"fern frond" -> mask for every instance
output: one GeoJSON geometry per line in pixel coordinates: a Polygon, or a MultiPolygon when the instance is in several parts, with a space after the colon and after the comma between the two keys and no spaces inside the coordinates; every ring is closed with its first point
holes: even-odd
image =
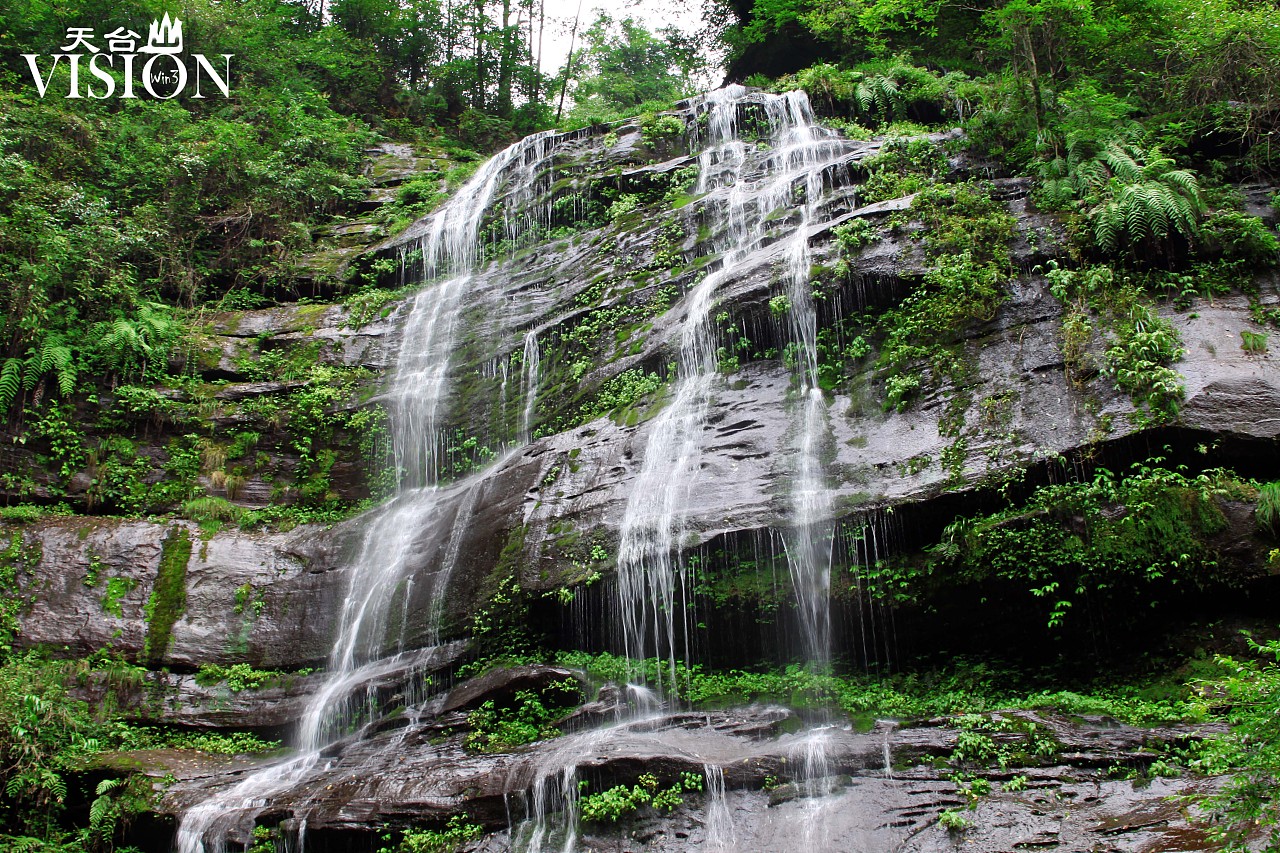
{"type": "Polygon", "coordinates": [[[23,359],[12,357],[6,360],[0,370],[0,411],[7,410],[17,397],[22,387],[22,377],[23,359]]]}
{"type": "Polygon", "coordinates": [[[1112,142],[1105,149],[1101,159],[1116,177],[1125,183],[1133,183],[1142,179],[1142,167],[1127,148],[1119,143],[1112,142]]]}
{"type": "Polygon", "coordinates": [[[1101,248],[1106,252],[1113,252],[1118,248],[1120,237],[1124,229],[1124,218],[1116,201],[1110,201],[1099,206],[1094,212],[1094,226],[1095,238],[1101,248]]]}
{"type": "Polygon", "coordinates": [[[95,790],[95,794],[100,797],[111,792],[125,784],[125,780],[120,778],[111,778],[100,781],[95,790]]]}

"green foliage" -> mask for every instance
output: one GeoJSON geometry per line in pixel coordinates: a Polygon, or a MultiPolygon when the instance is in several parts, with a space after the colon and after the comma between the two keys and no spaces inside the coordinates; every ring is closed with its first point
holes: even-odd
{"type": "Polygon", "coordinates": [[[135,376],[142,378],[164,373],[170,350],[187,329],[176,319],[170,307],[160,303],[141,303],[133,317],[118,317],[97,327],[95,350],[109,372],[123,378],[135,376]]]}
{"type": "Polygon", "coordinates": [[[1259,486],[1255,511],[1255,518],[1259,528],[1268,533],[1274,538],[1280,538],[1280,482],[1269,482],[1259,486]]]}
{"type": "Polygon", "coordinates": [[[779,82],[786,87],[794,86],[805,91],[813,102],[832,112],[839,112],[864,122],[876,124],[890,121],[903,111],[904,104],[895,80],[887,76],[840,68],[830,64],[817,64],[794,74],[794,80],[788,78],[779,82]]]}
{"type": "Polygon", "coordinates": [[[36,655],[29,654],[24,657],[12,658],[0,667],[0,747],[4,763],[0,776],[6,797],[4,812],[6,825],[25,824],[29,827],[45,829],[53,825],[55,814],[67,796],[66,770],[68,761],[99,748],[85,703],[70,699],[61,683],[36,655]]]}
{"type": "Polygon", "coordinates": [[[865,160],[862,164],[869,174],[861,189],[860,197],[865,204],[904,197],[919,191],[943,178],[950,170],[945,154],[940,148],[928,139],[919,137],[895,137],[885,141],[879,154],[865,160]]]}
{"type": "Polygon", "coordinates": [[[1138,404],[1146,406],[1151,423],[1174,421],[1185,393],[1180,374],[1167,365],[1180,359],[1184,353],[1178,333],[1169,321],[1156,315],[1150,308],[1135,302],[1116,325],[1116,335],[1106,353],[1106,371],[1113,376],[1117,387],[1129,393],[1138,404]]]}
{"type": "Polygon", "coordinates": [[[1249,843],[1250,837],[1260,837],[1266,851],[1280,850],[1280,685],[1280,642],[1256,643],[1250,638],[1250,647],[1256,659],[1238,660],[1222,656],[1218,661],[1229,670],[1227,677],[1204,686],[1210,691],[1223,696],[1230,709],[1228,716],[1231,728],[1226,736],[1211,743],[1208,752],[1199,762],[1218,770],[1229,768],[1233,772],[1219,792],[1207,798],[1204,804],[1217,818],[1214,830],[1215,839],[1232,852],[1260,849],[1249,843]]]}
{"type": "Polygon", "coordinates": [[[107,581],[101,600],[102,611],[118,619],[123,618],[121,600],[132,591],[136,584],[134,580],[129,578],[111,577],[107,581]]]}
{"type": "Polygon", "coordinates": [[[173,527],[163,541],[158,571],[145,611],[147,626],[144,656],[147,661],[154,665],[162,661],[167,652],[173,625],[186,609],[186,573],[192,550],[190,535],[184,527],[173,527]]]}
{"type": "MultiPolygon", "coordinates": [[[[657,811],[671,811],[683,803],[683,793],[693,791],[702,792],[704,785],[702,777],[694,773],[685,772],[671,786],[661,788],[658,777],[652,774],[642,774],[633,786],[618,785],[606,790],[582,795],[579,800],[580,815],[584,821],[597,823],[608,822],[615,823],[649,805],[657,811]]],[[[584,790],[589,785],[585,781],[579,784],[584,790]]]]}
{"type": "Polygon", "coordinates": [[[581,702],[581,690],[573,678],[551,684],[539,692],[527,690],[517,691],[511,705],[500,708],[494,700],[488,700],[468,715],[467,724],[470,730],[465,741],[466,748],[478,752],[505,752],[518,745],[559,736],[561,732],[552,724],[581,702]]]}
{"type": "Polygon", "coordinates": [[[1255,354],[1261,354],[1267,352],[1269,335],[1264,333],[1259,333],[1248,330],[1241,330],[1241,345],[1243,350],[1248,353],[1255,354]]]}
{"type": "Polygon", "coordinates": [[[1026,790],[1029,783],[1029,779],[1026,775],[1017,774],[1001,784],[1001,791],[1008,793],[1018,793],[1026,790]]]}
{"type": "Polygon", "coordinates": [[[962,812],[952,809],[947,809],[940,813],[938,819],[938,823],[950,833],[959,834],[966,832],[973,827],[973,821],[969,818],[965,817],[962,812]]]}
{"type": "MultiPolygon", "coordinates": [[[[982,185],[968,183],[956,185],[931,185],[918,191],[910,213],[923,224],[926,255],[931,265],[921,285],[908,294],[897,307],[882,314],[878,324],[884,335],[878,365],[890,371],[886,381],[886,408],[904,409],[921,383],[917,369],[927,364],[938,378],[953,379],[953,394],[965,376],[967,365],[950,344],[962,328],[974,322],[991,320],[1005,297],[1004,284],[1011,272],[1007,245],[1013,233],[1015,221],[982,185]]],[[[947,434],[955,434],[954,426],[943,424],[947,434]]]]}
{"type": "Polygon", "coordinates": [[[854,255],[876,240],[878,236],[874,225],[866,219],[854,219],[836,227],[831,231],[843,255],[849,256],[854,255]]]}
{"type": "MultiPolygon", "coordinates": [[[[224,682],[232,693],[247,690],[254,690],[270,686],[288,677],[290,674],[275,670],[259,670],[246,663],[237,663],[227,666],[216,664],[202,664],[196,674],[196,682],[203,686],[214,686],[224,682]]],[[[302,676],[307,672],[296,673],[302,676]]]]}
{"type": "Polygon", "coordinates": [[[654,115],[648,114],[641,117],[641,134],[643,142],[659,156],[666,156],[672,153],[677,143],[683,138],[686,128],[683,120],[677,116],[666,114],[654,115]]]}
{"type": "Polygon", "coordinates": [[[96,798],[90,803],[88,834],[91,844],[98,849],[112,850],[114,839],[125,832],[134,818],[151,810],[158,801],[158,794],[152,790],[152,780],[145,776],[132,776],[125,778],[112,778],[101,780],[95,790],[96,798]]]}
{"type": "Polygon", "coordinates": [[[1080,179],[1086,204],[1092,203],[1088,212],[1097,244],[1104,252],[1114,253],[1125,247],[1132,251],[1164,241],[1176,232],[1189,241],[1197,238],[1204,205],[1196,177],[1191,171],[1174,169],[1174,161],[1153,148],[1143,152],[1112,142],[1099,157],[1080,167],[1080,179]]]}
{"type": "Polygon", "coordinates": [[[526,530],[522,525],[512,529],[493,569],[477,593],[477,604],[470,625],[474,650],[482,659],[531,653],[538,644],[529,627],[529,594],[520,584],[517,573],[523,558],[526,530]]]}
{"type": "Polygon", "coordinates": [[[1244,498],[1252,489],[1221,470],[1193,476],[1163,467],[1159,458],[1134,465],[1127,476],[1119,477],[1100,467],[1092,480],[1040,487],[1022,504],[988,516],[956,519],[948,528],[935,553],[952,578],[973,582],[992,581],[1022,587],[1033,599],[1043,602],[1049,629],[1060,628],[1073,614],[1073,608],[1087,600],[1095,608],[1110,602],[1118,612],[1137,598],[1153,606],[1173,585],[1199,587],[1229,581],[1218,572],[1217,554],[1207,541],[1227,524],[1218,501],[1244,498]]]}
{"type": "Polygon", "coordinates": [[[634,194],[623,194],[618,197],[610,206],[608,210],[608,217],[615,224],[619,223],[623,218],[637,209],[639,205],[639,197],[634,194]]]}
{"type": "Polygon", "coordinates": [[[603,384],[591,401],[583,405],[579,414],[579,422],[586,422],[610,413],[619,413],[631,408],[643,399],[659,392],[666,386],[666,382],[656,373],[645,373],[641,370],[633,368],[620,373],[603,384]]]}
{"type": "Polygon", "coordinates": [[[464,815],[453,815],[441,829],[413,829],[405,831],[396,843],[388,844],[390,836],[383,835],[384,846],[379,848],[379,853],[453,853],[467,842],[481,838],[484,829],[478,824],[470,823],[464,815]]]}
{"type": "Polygon", "coordinates": [[[691,93],[689,86],[694,74],[705,63],[696,44],[670,27],[653,34],[641,22],[631,17],[615,20],[603,11],[598,11],[593,22],[582,34],[582,47],[573,54],[572,66],[580,75],[573,89],[575,106],[569,122],[575,124],[589,119],[598,122],[635,116],[653,103],[669,103],[691,93]]]}
{"type": "MultiPolygon", "coordinates": [[[[794,665],[767,671],[735,670],[707,672],[700,666],[676,666],[674,694],[700,708],[755,701],[786,702],[794,707],[835,706],[856,720],[926,718],[957,714],[975,714],[1013,708],[1049,710],[1065,714],[1105,715],[1133,725],[1151,726],[1163,723],[1205,719],[1206,708],[1187,690],[1154,698],[1135,685],[1116,686],[1100,683],[1087,685],[1083,691],[1043,690],[1038,683],[1024,685],[1022,676],[981,663],[960,661],[948,668],[880,676],[857,673],[835,675],[794,665]]],[[[651,683],[669,683],[668,662],[657,659],[633,660],[605,653],[563,652],[556,657],[560,664],[581,669],[594,679],[626,683],[640,677],[651,683]]]]}
{"type": "Polygon", "coordinates": [[[5,591],[0,596],[0,654],[9,654],[20,629],[20,615],[28,601],[18,592],[20,588],[19,582],[38,565],[41,555],[40,544],[28,545],[21,529],[9,531],[7,546],[0,553],[0,590],[5,591]]]}
{"type": "Polygon", "coordinates": [[[150,727],[130,727],[119,732],[125,739],[121,746],[131,749],[148,749],[157,748],[194,750],[213,754],[240,755],[271,752],[280,749],[282,742],[265,740],[249,732],[222,731],[210,732],[190,732],[158,729],[150,727]]]}
{"type": "Polygon", "coordinates": [[[1137,415],[1139,423],[1163,423],[1175,420],[1185,393],[1180,376],[1170,365],[1183,355],[1180,338],[1172,324],[1155,313],[1133,279],[1127,276],[1118,276],[1110,266],[1096,266],[1070,271],[1051,262],[1047,276],[1054,297],[1074,305],[1064,318],[1064,351],[1070,372],[1078,373],[1091,329],[1085,316],[1087,311],[1097,315],[1113,332],[1105,353],[1105,360],[1099,367],[1113,378],[1118,389],[1128,392],[1140,410],[1137,415]]]}

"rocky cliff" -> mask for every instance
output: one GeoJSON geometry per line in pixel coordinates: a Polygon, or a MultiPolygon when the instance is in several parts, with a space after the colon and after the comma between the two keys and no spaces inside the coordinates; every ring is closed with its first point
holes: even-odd
{"type": "MultiPolygon", "coordinates": [[[[676,403],[698,283],[726,270],[725,221],[706,213],[741,187],[771,176],[763,103],[746,97],[740,106],[745,167],[734,184],[703,186],[705,122],[696,111],[554,137],[532,180],[502,184],[480,223],[480,254],[457,313],[430,521],[407,536],[408,568],[385,652],[397,654],[360,684],[386,717],[328,748],[327,759],[275,794],[259,821],[305,821],[324,850],[367,844],[375,827],[437,821],[464,812],[488,833],[526,815],[537,825],[552,778],[570,764],[598,789],[718,768],[730,793],[707,791],[665,817],[635,822],[624,841],[604,831],[583,838],[589,849],[775,849],[821,783],[824,844],[910,850],[949,850],[955,837],[935,815],[967,804],[947,770],[960,730],[947,721],[812,729],[792,709],[759,706],[675,713],[601,732],[586,724],[615,714],[616,688],[590,684],[585,708],[556,722],[568,735],[493,755],[466,747],[470,711],[581,672],[505,676],[444,692],[464,658],[501,653],[516,633],[543,649],[618,649],[615,584],[627,515],[664,409],[676,403]],[[829,737],[822,773],[798,774],[809,737],[829,737]],[[711,810],[727,808],[732,828],[712,839],[711,810]],[[448,564],[446,595],[424,581],[448,564]]],[[[896,665],[927,655],[938,634],[1006,620],[1011,635],[1044,617],[1029,598],[992,598],[991,578],[912,587],[897,603],[858,572],[889,562],[924,566],[953,522],[1031,500],[1035,489],[1161,456],[1193,472],[1227,466],[1247,479],[1273,468],[1280,429],[1280,371],[1272,355],[1240,343],[1280,301],[1280,282],[1269,269],[1249,270],[1245,289],[1165,301],[1151,310],[1179,340],[1173,411],[1119,378],[1114,347],[1128,345],[1123,320],[1063,293],[1057,269],[1082,267],[1066,224],[1035,206],[1030,180],[988,175],[947,132],[912,140],[832,140],[815,173],[824,201],[810,205],[799,182],[775,210],[761,211],[762,237],[733,259],[710,316],[718,349],[706,419],[695,426],[696,463],[682,493],[676,558],[689,585],[678,602],[697,614],[678,629],[693,659],[731,667],[797,658],[796,608],[786,591],[788,538],[798,527],[793,490],[806,452],[820,461],[828,512],[821,520],[832,554],[834,657],[855,666],[896,665]],[[943,251],[933,186],[962,187],[979,199],[966,209],[953,192],[943,214],[1009,223],[992,262],[1002,273],[988,310],[961,318],[941,340],[916,333],[914,361],[886,361],[895,329],[951,259],[987,251],[975,233],[943,251]],[[807,253],[823,404],[818,425],[806,422],[787,273],[798,230],[807,253]],[[890,179],[928,173],[928,186],[890,179]]],[[[246,663],[283,673],[326,666],[349,601],[368,518],[266,519],[240,529],[245,514],[280,502],[350,507],[380,491],[385,444],[366,440],[402,414],[389,391],[415,309],[410,289],[376,303],[288,306],[207,316],[187,358],[192,383],[138,398],[82,401],[73,416],[98,419],[102,436],[129,434],[131,458],[148,460],[136,488],[163,485],[185,453],[193,492],[132,505],[101,451],[56,471],[46,447],[11,449],[4,464],[26,497],[186,511],[184,518],[44,517],[9,529],[25,555],[20,642],[78,657],[109,648],[153,671],[132,702],[137,718],[185,726],[280,731],[299,720],[325,676],[304,674],[244,692],[198,684],[192,675],[201,665],[246,663]],[[202,515],[193,494],[221,499],[221,516],[202,515]]],[[[1024,716],[1006,732],[1048,732],[1055,749],[1022,762],[1025,787],[980,801],[972,849],[1200,849],[1205,840],[1163,796],[1213,787],[1213,781],[1158,781],[1147,789],[1107,777],[1109,766],[1147,767],[1156,753],[1202,737],[1200,728],[1135,729],[1097,720],[1024,716]]],[[[1211,603],[1223,589],[1269,594],[1271,540],[1253,524],[1251,488],[1242,480],[1207,497],[1214,521],[1197,534],[1196,584],[1211,603]]],[[[390,288],[425,277],[431,218],[369,249],[355,265],[390,288]]],[[[159,811],[175,815],[240,780],[251,768],[152,759],[145,772],[178,776],[159,811]]],[[[1100,509],[1106,519],[1138,511],[1112,501],[1100,509]]],[[[499,833],[469,849],[509,849],[499,833]]],[[[1084,520],[1043,511],[1068,529],[1084,520]]],[[[1173,591],[1173,611],[1196,610],[1173,591]]]]}

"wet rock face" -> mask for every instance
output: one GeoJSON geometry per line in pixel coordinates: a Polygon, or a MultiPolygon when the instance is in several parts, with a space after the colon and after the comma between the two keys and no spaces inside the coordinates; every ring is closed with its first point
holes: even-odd
{"type": "Polygon", "coordinates": [[[166,523],[71,518],[48,520],[20,532],[29,548],[38,549],[40,560],[22,583],[31,605],[23,615],[19,641],[26,646],[48,646],[80,657],[102,648],[116,649],[135,661],[149,656],[159,665],[193,669],[202,664],[248,662],[259,668],[291,670],[324,663],[332,647],[333,619],[346,588],[341,541],[347,527],[329,531],[306,524],[287,533],[223,532],[204,538],[196,525],[178,521],[166,523]],[[166,543],[177,535],[184,536],[191,545],[189,558],[181,562],[183,592],[165,649],[147,648],[158,639],[151,633],[157,589],[166,543]]]}
{"type": "MultiPolygon", "coordinates": [[[[682,154],[650,165],[637,127],[622,127],[613,139],[583,133],[563,141],[541,203],[578,194],[582,212],[606,187],[650,199],[635,218],[612,223],[600,215],[560,238],[532,244],[479,272],[470,288],[465,336],[469,343],[454,357],[450,422],[480,428],[490,451],[515,444],[528,392],[517,361],[532,330],[543,353],[533,425],[548,433],[515,451],[481,477],[443,488],[437,514],[454,538],[447,541],[425,527],[415,548],[416,572],[432,572],[451,548],[458,556],[443,623],[449,635],[465,634],[508,544],[519,546],[506,560],[532,595],[610,573],[610,560],[591,557],[595,545],[612,556],[662,397],[647,398],[632,410],[574,425],[600,388],[626,371],[658,371],[675,359],[687,307],[680,297],[715,258],[698,267],[707,239],[696,201],[676,209],[662,199],[672,176],[696,161],[682,154]],[[605,315],[626,318],[586,338],[575,331],[605,315]],[[664,235],[671,222],[681,223],[683,237],[664,235]]],[[[934,383],[904,411],[884,411],[882,381],[871,366],[830,398],[824,414],[823,467],[837,517],[893,505],[922,505],[1058,454],[1086,456],[1097,444],[1142,434],[1130,420],[1133,404],[1102,376],[1068,382],[1061,353],[1062,307],[1036,272],[1025,272],[1008,283],[1008,298],[991,321],[957,330],[961,345],[974,361],[960,464],[948,470],[941,461],[955,441],[939,428],[950,389],[934,383]]],[[[357,519],[324,532],[307,526],[285,534],[220,533],[206,539],[189,526],[193,547],[185,583],[186,603],[161,660],[177,668],[240,660],[287,669],[324,662],[348,579],[347,562],[362,523],[357,519]]],[[[775,530],[788,526],[797,456],[798,399],[791,371],[778,358],[759,358],[718,379],[699,443],[700,468],[688,485],[683,522],[686,549],[743,532],[775,530]]],[[[43,558],[31,582],[36,601],[24,622],[23,641],[84,653],[106,645],[141,658],[148,638],[145,615],[168,526],[104,519],[41,522],[25,534],[39,540],[43,558]],[[113,590],[83,583],[96,559],[117,582],[113,590]]],[[[405,312],[401,308],[358,328],[341,306],[295,306],[213,315],[206,328],[212,360],[203,369],[231,380],[214,395],[226,405],[290,394],[293,383],[250,379],[245,367],[277,348],[312,346],[321,365],[364,367],[375,378],[393,365],[405,312]]],[[[1228,296],[1186,315],[1168,311],[1188,352],[1177,364],[1188,392],[1179,423],[1212,437],[1271,440],[1280,435],[1280,372],[1274,359],[1243,352],[1238,332],[1250,326],[1247,299],[1228,296]]],[[[852,260],[853,276],[820,312],[882,308],[901,299],[925,272],[925,260],[909,223],[872,244],[852,260]]],[[[778,335],[767,303],[777,292],[780,245],[766,242],[721,289],[719,305],[758,340],[778,335]]],[[[1055,252],[1058,223],[1029,206],[1027,179],[997,180],[993,191],[1019,223],[1011,252],[1015,269],[1030,270],[1055,252]]],[[[845,188],[809,228],[815,266],[833,264],[832,228],[859,218],[878,225],[909,208],[909,198],[860,206],[855,189],[845,188]]],[[[403,633],[408,644],[427,642],[430,584],[416,584],[403,633]]],[[[344,458],[334,467],[334,488],[348,497],[363,493],[357,462],[344,458]]],[[[261,477],[246,482],[236,502],[256,507],[274,500],[272,483],[261,477]]],[[[847,145],[851,167],[880,150],[873,141],[847,145]]],[[[392,254],[414,248],[412,231],[381,249],[392,254]]],[[[1276,303],[1274,280],[1260,280],[1263,304],[1276,303]]],[[[1246,561],[1254,548],[1242,539],[1237,550],[1246,561]]],[[[162,431],[149,453],[164,454],[162,431]]],[[[1246,508],[1234,528],[1248,528],[1246,508]]]]}
{"type": "MultiPolygon", "coordinates": [[[[598,832],[583,834],[583,846],[604,853],[635,851],[683,851],[693,849],[756,851],[800,851],[818,849],[952,853],[958,849],[988,853],[1045,849],[1075,853],[1106,851],[1213,850],[1205,829],[1191,824],[1183,810],[1169,798],[1206,793],[1214,783],[1159,780],[1142,789],[1129,782],[1108,781],[1061,784],[1049,774],[1035,779],[1027,791],[1016,794],[995,793],[971,810],[950,784],[908,772],[895,779],[849,778],[838,794],[818,805],[798,800],[773,805],[761,792],[728,791],[723,808],[729,832],[708,832],[705,808],[684,810],[669,818],[643,820],[615,835],[598,832]],[[937,815],[947,809],[958,810],[968,826],[952,831],[939,825],[937,815]],[[822,823],[806,832],[806,824],[811,818],[822,823]]],[[[498,840],[473,848],[486,853],[510,849],[498,840]]]]}
{"type": "MultiPolygon", "coordinates": [[[[1190,727],[1139,729],[1100,719],[1085,723],[1018,711],[1010,717],[1049,733],[1058,747],[1052,758],[1004,769],[967,767],[993,782],[993,793],[970,800],[949,777],[959,732],[944,720],[900,726],[884,722],[865,734],[838,727],[797,732],[794,714],[778,707],[756,706],[709,712],[683,712],[584,730],[501,754],[468,754],[461,746],[466,717],[437,703],[431,714],[410,709],[411,727],[375,728],[330,750],[330,762],[275,797],[260,822],[306,813],[310,844],[324,848],[329,834],[431,822],[461,811],[493,833],[468,851],[512,850],[511,832],[528,834],[539,789],[557,789],[564,767],[577,767],[569,782],[583,787],[583,796],[619,785],[631,787],[649,773],[664,787],[688,772],[702,779],[715,766],[723,777],[723,796],[710,789],[682,793],[683,804],[668,816],[646,807],[617,822],[583,823],[583,849],[680,851],[689,849],[763,851],[848,850],[950,851],[957,845],[990,852],[1047,847],[1066,851],[1208,849],[1205,835],[1170,796],[1206,793],[1216,782],[1157,779],[1144,783],[1109,778],[1116,765],[1140,772],[1163,746],[1206,734],[1190,727]],[[826,773],[816,780],[797,782],[815,738],[822,739],[826,773]],[[938,819],[950,809],[965,819],[950,831],[938,819]]],[[[176,811],[238,778],[235,772],[214,780],[190,769],[166,797],[165,807],[176,811]]],[[[536,675],[527,668],[498,672],[453,691],[461,698],[536,675]]],[[[546,814],[542,828],[555,839],[562,818],[546,814]]],[[[1012,742],[1018,735],[994,735],[1012,742]]]]}

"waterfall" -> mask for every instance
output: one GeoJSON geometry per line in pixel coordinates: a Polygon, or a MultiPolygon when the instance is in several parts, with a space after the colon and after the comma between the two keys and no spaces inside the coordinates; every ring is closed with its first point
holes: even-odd
{"type": "Polygon", "coordinates": [[[398,495],[366,520],[342,607],[326,681],[309,702],[299,727],[297,756],[259,770],[183,814],[176,837],[178,853],[224,853],[228,834],[258,816],[274,795],[305,779],[320,763],[321,749],[342,735],[370,721],[377,711],[365,688],[375,674],[415,665],[415,653],[387,654],[403,645],[402,637],[389,637],[389,615],[406,609],[411,575],[419,586],[427,584],[429,644],[435,644],[444,599],[470,517],[487,484],[484,472],[450,489],[439,485],[443,422],[449,391],[449,368],[458,340],[462,304],[481,256],[480,226],[501,191],[505,192],[504,226],[510,237],[539,215],[527,207],[548,180],[555,133],[545,131],[518,142],[492,158],[425,224],[417,249],[421,252],[421,276],[435,282],[418,293],[408,305],[394,373],[384,400],[391,417],[393,460],[400,474],[398,495]],[[435,566],[422,567],[423,542],[443,544],[435,566]],[[450,516],[444,503],[463,489],[458,509],[450,516]]]}
{"type": "Polygon", "coordinates": [[[819,383],[817,348],[817,318],[810,285],[811,258],[807,231],[821,202],[827,133],[817,126],[807,100],[801,92],[785,95],[789,126],[786,144],[775,154],[785,175],[797,170],[802,172],[803,197],[799,222],[794,228],[787,247],[788,319],[792,341],[796,346],[796,370],[801,398],[801,423],[795,483],[792,496],[794,528],[787,540],[787,555],[800,616],[806,659],[822,669],[830,662],[830,623],[829,602],[831,555],[829,544],[824,553],[820,539],[829,533],[819,526],[831,517],[831,499],[824,482],[819,446],[825,422],[826,406],[819,383]]]}
{"type": "Polygon", "coordinates": [[[815,525],[829,513],[817,448],[825,406],[817,386],[816,315],[808,288],[808,224],[821,203],[824,171],[837,165],[848,144],[815,123],[805,94],[767,95],[731,85],[694,101],[691,124],[696,128],[705,114],[706,138],[700,140],[698,194],[706,197],[689,207],[711,228],[713,252],[721,257],[720,266],[700,281],[685,298],[677,378],[673,399],[652,423],[641,467],[622,519],[618,564],[618,604],[623,648],[630,659],[656,655],[664,660],[668,680],[675,681],[677,661],[688,658],[688,650],[678,647],[685,632],[677,614],[685,611],[688,580],[678,558],[690,492],[696,486],[700,440],[718,380],[718,334],[711,317],[719,289],[760,258],[771,242],[771,213],[793,205],[798,185],[803,193],[800,222],[793,227],[786,255],[793,334],[798,346],[802,389],[806,402],[794,501],[795,534],[788,548],[810,659],[827,660],[829,559],[816,545],[815,525]],[[742,112],[749,108],[763,113],[763,154],[743,137],[739,124],[742,112]]]}
{"type": "Polygon", "coordinates": [[[727,801],[723,769],[719,765],[704,764],[704,772],[706,796],[705,815],[705,849],[714,853],[729,853],[736,850],[736,839],[732,814],[727,801]]]}
{"type": "Polygon", "coordinates": [[[523,390],[525,401],[520,427],[520,439],[523,444],[531,440],[533,422],[540,380],[540,352],[536,332],[531,329],[525,334],[523,356],[523,390]]]}
{"type": "MultiPolygon", "coordinates": [[[[830,661],[831,496],[826,484],[827,407],[819,383],[817,311],[810,289],[809,228],[823,215],[827,180],[849,155],[852,145],[816,125],[805,94],[770,95],[732,86],[692,100],[684,117],[699,151],[696,199],[681,212],[710,233],[710,271],[689,289],[677,305],[680,326],[672,394],[650,425],[620,524],[616,602],[621,647],[631,660],[657,655],[664,663],[653,685],[634,674],[614,725],[570,736],[531,772],[522,771],[523,822],[508,835],[517,850],[573,852],[578,843],[579,766],[610,739],[624,733],[641,738],[661,727],[664,704],[676,687],[677,664],[690,658],[685,620],[693,586],[680,556],[698,480],[704,430],[721,386],[719,321],[713,319],[724,290],[757,267],[781,266],[795,385],[796,440],[785,458],[790,486],[778,499],[790,523],[779,532],[797,605],[799,640],[806,660],[823,669],[830,661]]],[[[300,722],[297,756],[254,772],[183,815],[178,834],[179,853],[223,853],[229,833],[242,829],[270,805],[271,798],[323,771],[322,749],[372,720],[377,704],[367,685],[392,671],[420,672],[422,652],[405,649],[439,642],[438,620],[474,511],[482,507],[489,481],[485,471],[453,485],[441,485],[453,363],[464,341],[463,310],[478,291],[476,271],[483,257],[481,229],[514,242],[544,214],[531,203],[548,195],[555,136],[547,132],[527,138],[494,157],[436,214],[415,226],[420,254],[401,253],[404,265],[429,282],[406,306],[402,341],[384,399],[392,419],[392,459],[399,472],[400,491],[391,502],[366,517],[341,609],[326,680],[311,699],[300,722]],[[406,637],[412,592],[415,610],[427,609],[427,635],[406,637]],[[487,219],[502,201],[501,216],[487,219]]],[[[827,844],[817,815],[831,799],[831,726],[820,726],[805,734],[791,764],[807,800],[805,825],[795,840],[816,851],[827,844]]],[[[723,756],[689,754],[705,765],[707,849],[733,850],[737,841],[724,787],[723,756]]],[[[524,334],[518,440],[530,441],[542,376],[538,336],[532,327],[524,334]]],[[[295,816],[300,832],[306,824],[305,806],[295,816]]]]}

